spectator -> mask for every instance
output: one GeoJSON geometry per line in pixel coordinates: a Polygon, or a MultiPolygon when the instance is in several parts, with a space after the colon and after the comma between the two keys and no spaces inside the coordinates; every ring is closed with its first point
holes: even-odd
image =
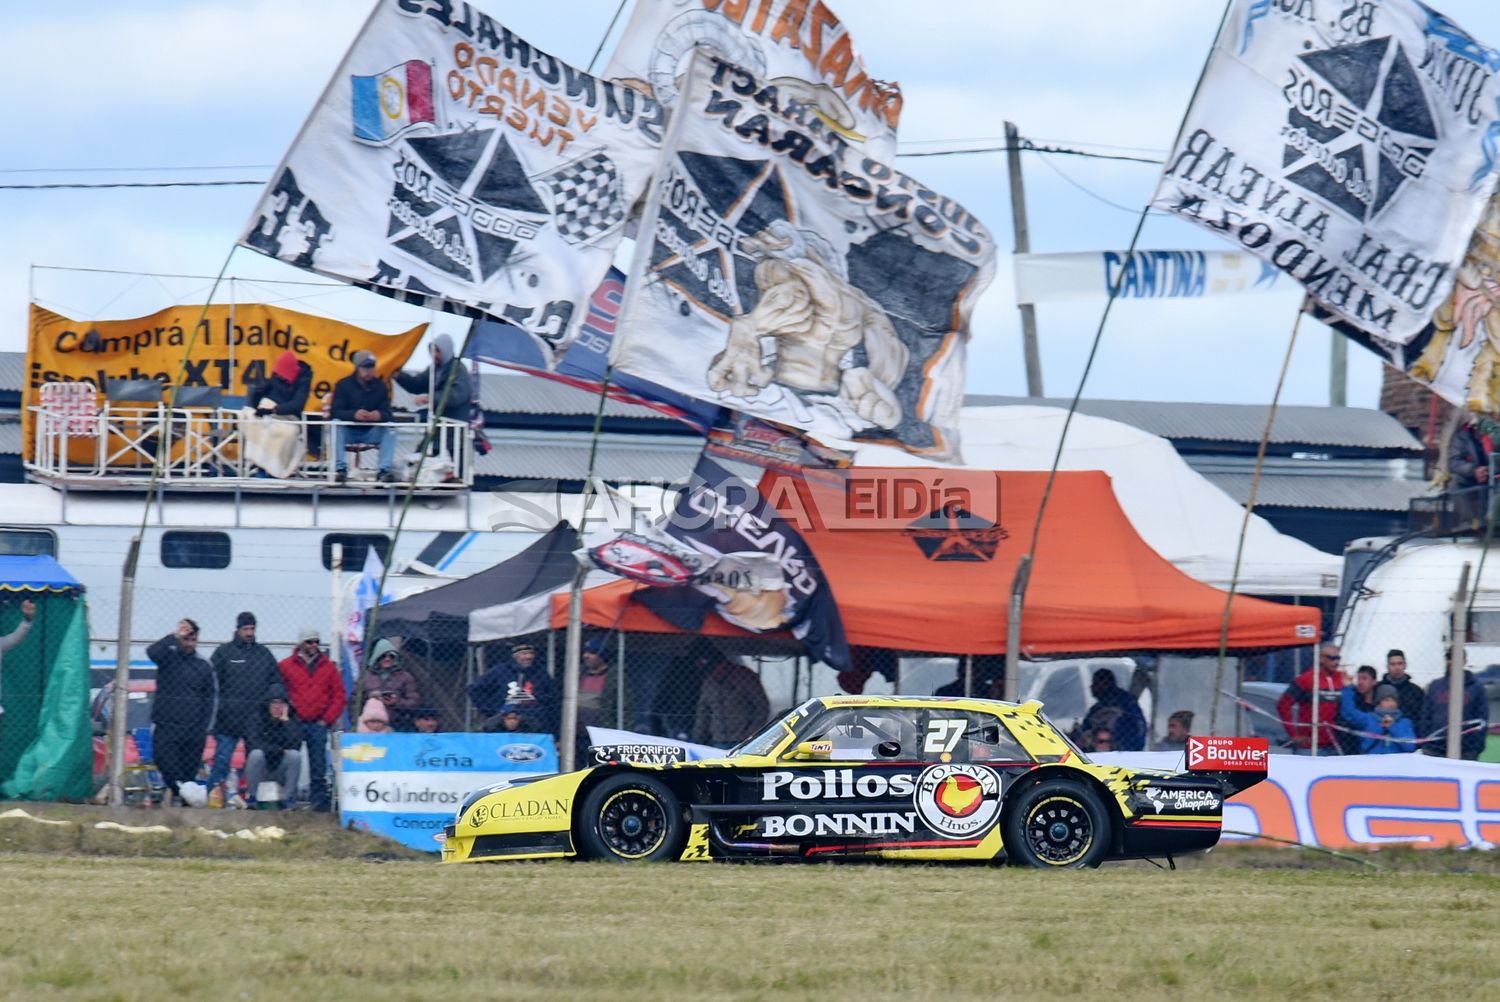
{"type": "Polygon", "coordinates": [[[386,705],[389,726],[394,730],[410,730],[411,712],[420,705],[421,701],[417,684],[410,672],[399,666],[400,654],[398,648],[388,639],[383,638],[375,643],[369,662],[356,687],[356,704],[373,697],[381,701],[386,705]]]}
{"type": "Polygon", "coordinates": [[[1339,692],[1343,687],[1343,678],[1338,668],[1341,659],[1338,644],[1324,643],[1320,648],[1318,665],[1299,674],[1289,685],[1277,702],[1277,710],[1287,732],[1290,744],[1297,749],[1310,749],[1316,736],[1317,754],[1333,754],[1339,748],[1335,726],[1338,716],[1339,692]],[[1315,688],[1318,693],[1317,727],[1314,735],[1312,701],[1315,688]]]}
{"type": "MultiPolygon", "coordinates": [[[[294,352],[289,350],[281,353],[273,364],[271,376],[251,386],[246,396],[246,406],[254,409],[259,416],[284,418],[290,421],[301,421],[309,398],[313,374],[311,366],[306,362],[299,360],[294,352]]],[[[307,440],[304,446],[307,453],[317,455],[321,453],[322,427],[318,422],[306,423],[307,440]]],[[[294,467],[301,459],[301,454],[292,457],[294,467]]]]}
{"type": "Polygon", "coordinates": [[[1159,751],[1184,752],[1195,714],[1189,710],[1180,710],[1172,713],[1168,719],[1165,737],[1152,746],[1152,750],[1159,751]]]}
{"type": "Polygon", "coordinates": [[[1088,733],[1088,751],[1097,752],[1111,752],[1116,751],[1112,729],[1104,726],[1098,726],[1088,733]]]}
{"type": "Polygon", "coordinates": [[[228,778],[234,752],[239,742],[251,736],[264,705],[265,695],[271,685],[281,680],[277,662],[270,650],[256,642],[257,622],[254,613],[248,611],[238,614],[233,639],[217,648],[211,658],[218,694],[218,704],[213,727],[215,746],[210,770],[207,780],[209,806],[223,806],[224,792],[220,785],[228,778]]]}
{"type": "Polygon", "coordinates": [[[936,689],[933,695],[948,697],[965,697],[966,675],[970,680],[971,696],[975,698],[1003,699],[1003,678],[1004,668],[1003,661],[997,664],[991,659],[974,658],[971,676],[961,661],[955,680],[936,689]]]}
{"type": "MultiPolygon", "coordinates": [[[[469,397],[469,378],[462,359],[453,356],[453,339],[448,335],[438,335],[432,342],[432,365],[420,372],[397,372],[395,385],[418,395],[412,401],[421,409],[419,416],[424,424],[428,418],[428,410],[442,404],[438,416],[468,425],[474,404],[469,397]],[[453,379],[453,387],[449,386],[449,377],[453,379]]],[[[449,429],[439,429],[437,438],[432,445],[432,455],[448,454],[455,464],[449,478],[459,478],[459,451],[449,429]]]]}
{"type": "Polygon", "coordinates": [[[1396,689],[1404,716],[1416,726],[1420,726],[1425,717],[1426,694],[1422,688],[1411,679],[1407,672],[1407,658],[1401,649],[1391,649],[1387,655],[1387,670],[1381,684],[1388,684],[1396,689]]]}
{"type": "Polygon", "coordinates": [[[1102,668],[1094,672],[1091,682],[1091,692],[1096,701],[1084,716],[1083,731],[1089,732],[1100,726],[1109,726],[1117,751],[1140,751],[1146,747],[1147,724],[1136,698],[1118,686],[1112,669],[1102,668]]]}
{"type": "Polygon", "coordinates": [[[359,351],[354,354],[355,371],[337,382],[333,391],[330,414],[335,421],[357,423],[358,427],[343,422],[337,428],[335,446],[335,477],[340,483],[347,479],[346,449],[351,444],[376,444],[379,450],[378,479],[382,482],[394,482],[395,432],[387,423],[392,419],[388,387],[377,375],[375,355],[367,351],[359,351]]]}
{"type": "Polygon", "coordinates": [[[298,359],[295,353],[289,350],[283,352],[273,364],[271,377],[253,385],[246,396],[246,405],[253,408],[263,415],[300,417],[305,410],[312,382],[312,370],[309,364],[298,359]]]}
{"type": "Polygon", "coordinates": [[[1379,754],[1408,753],[1416,751],[1415,730],[1412,722],[1402,714],[1396,689],[1388,685],[1380,685],[1374,693],[1375,709],[1371,711],[1361,709],[1355,687],[1343,688],[1340,698],[1340,716],[1352,726],[1357,727],[1362,733],[1358,735],[1359,745],[1353,754],[1379,754]]]}
{"type": "Polygon", "coordinates": [[[1341,709],[1338,723],[1346,729],[1338,732],[1339,747],[1342,754],[1351,755],[1364,753],[1366,738],[1357,732],[1367,730],[1363,725],[1364,715],[1372,713],[1375,708],[1376,671],[1372,666],[1364,665],[1357,668],[1352,685],[1344,691],[1352,691],[1352,705],[1360,716],[1356,717],[1345,715],[1341,709]]]}
{"type": "Polygon", "coordinates": [[[534,706],[536,701],[530,698],[528,694],[521,692],[517,701],[503,704],[493,718],[494,725],[484,729],[509,733],[540,733],[532,718],[528,715],[534,706]]]}
{"type": "Polygon", "coordinates": [[[532,726],[541,732],[556,733],[558,704],[554,682],[545,670],[536,664],[536,649],[528,642],[512,643],[509,655],[469,685],[468,692],[472,704],[481,716],[480,730],[489,731],[499,729],[502,710],[507,703],[526,702],[531,708],[527,715],[532,726]]]}
{"type": "Polygon", "coordinates": [[[198,626],[192,619],[183,618],[174,632],[153,643],[147,650],[147,655],[157,666],[157,687],[152,706],[153,756],[166,788],[163,805],[171,807],[173,796],[181,797],[181,784],[195,780],[202,762],[207,735],[213,722],[216,697],[214,672],[209,663],[197,655],[198,626]]]}
{"type": "Polygon", "coordinates": [[[658,683],[652,706],[652,729],[655,734],[679,740],[691,740],[697,718],[697,709],[703,682],[709,669],[720,657],[716,649],[705,640],[694,643],[687,657],[676,659],[668,665],[658,683]]]}
{"type": "Polygon", "coordinates": [[[1451,440],[1448,461],[1448,470],[1452,479],[1452,490],[1462,490],[1477,487],[1488,483],[1490,456],[1494,448],[1490,435],[1483,430],[1472,416],[1455,432],[1451,440]]]}
{"type": "Polygon", "coordinates": [[[432,706],[423,706],[414,711],[412,719],[415,733],[431,734],[437,733],[439,729],[439,714],[432,706]]]}
{"type": "Polygon", "coordinates": [[[331,798],[328,780],[328,733],[337,723],[346,705],[345,689],[339,670],[322,650],[318,629],[303,626],[298,632],[296,649],[279,666],[281,678],[289,696],[291,705],[303,728],[307,746],[310,781],[309,795],[313,810],[323,812],[331,810],[331,798]]]}
{"type": "MultiPolygon", "coordinates": [[[[28,635],[35,616],[36,608],[34,601],[28,598],[21,601],[20,607],[23,619],[21,623],[10,633],[0,638],[0,659],[3,659],[3,654],[19,645],[28,635]]],[[[0,679],[3,679],[3,660],[0,660],[0,679]]],[[[0,704],[0,715],[3,715],[3,704],[0,704]]]]}
{"type": "MultiPolygon", "coordinates": [[[[1463,673],[1463,681],[1460,752],[1463,759],[1476,760],[1483,751],[1487,740],[1489,709],[1487,694],[1473,672],[1466,667],[1463,673]]],[[[1446,756],[1449,695],[1449,680],[1446,673],[1429,685],[1422,734],[1429,739],[1425,749],[1428,754],[1440,757],[1446,756]]]]}
{"type": "Polygon", "coordinates": [[[356,732],[361,733],[386,733],[390,731],[389,716],[385,703],[381,699],[371,696],[365,703],[357,723],[356,732]]]}
{"type": "Polygon", "coordinates": [[[587,726],[616,727],[618,700],[610,668],[611,657],[604,637],[594,637],[585,642],[581,656],[578,701],[578,727],[581,736],[587,726]]]}
{"type": "Polygon", "coordinates": [[[769,700],[758,676],[744,665],[719,655],[704,676],[698,697],[693,734],[694,742],[720,747],[729,747],[752,735],[769,718],[769,700]]]}
{"type": "Polygon", "coordinates": [[[268,686],[263,705],[254,718],[254,734],[246,740],[248,749],[245,767],[248,806],[275,809],[295,801],[301,766],[301,748],[305,739],[305,729],[291,709],[286,689],[279,681],[268,686]],[[269,778],[276,782],[280,799],[273,801],[259,801],[260,787],[269,778]]]}

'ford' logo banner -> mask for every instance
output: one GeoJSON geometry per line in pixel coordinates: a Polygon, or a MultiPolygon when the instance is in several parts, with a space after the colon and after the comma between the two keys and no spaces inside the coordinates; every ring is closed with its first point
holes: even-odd
{"type": "Polygon", "coordinates": [[[559,771],[558,755],[552,736],[544,734],[441,733],[437,734],[397,733],[370,734],[346,733],[339,735],[336,765],[341,825],[381,835],[422,851],[439,852],[443,830],[470,791],[495,784],[559,771]]]}

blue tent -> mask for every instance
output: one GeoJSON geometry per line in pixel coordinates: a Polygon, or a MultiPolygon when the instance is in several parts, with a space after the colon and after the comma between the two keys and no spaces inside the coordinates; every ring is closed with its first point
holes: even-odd
{"type": "Polygon", "coordinates": [[[83,592],[84,586],[68,572],[51,556],[40,555],[36,556],[0,556],[0,591],[11,592],[83,592]]]}

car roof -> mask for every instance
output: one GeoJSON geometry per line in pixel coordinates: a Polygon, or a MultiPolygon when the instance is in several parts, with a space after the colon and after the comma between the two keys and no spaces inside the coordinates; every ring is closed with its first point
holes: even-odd
{"type": "Polygon", "coordinates": [[[1034,699],[1019,703],[973,697],[898,695],[835,695],[816,698],[826,708],[840,707],[903,708],[919,709],[924,708],[943,708],[974,709],[999,715],[1010,714],[1025,714],[1035,716],[1040,710],[1042,704],[1034,699]]]}

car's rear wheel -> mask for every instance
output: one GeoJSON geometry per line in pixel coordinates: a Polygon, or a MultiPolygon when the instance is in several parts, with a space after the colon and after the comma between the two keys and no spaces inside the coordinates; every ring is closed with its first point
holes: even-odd
{"type": "Polygon", "coordinates": [[[578,830],[578,850],[586,858],[625,862],[666,860],[676,858],[682,851],[686,829],[679,801],[666,784],[652,776],[626,773],[606,778],[591,790],[584,799],[578,830]]]}
{"type": "Polygon", "coordinates": [[[1010,810],[1005,827],[1005,846],[1009,859],[1019,864],[1040,868],[1097,867],[1108,853],[1112,838],[1112,822],[1106,807],[1094,791],[1078,783],[1062,780],[1047,780],[1021,792],[1010,810]]]}

